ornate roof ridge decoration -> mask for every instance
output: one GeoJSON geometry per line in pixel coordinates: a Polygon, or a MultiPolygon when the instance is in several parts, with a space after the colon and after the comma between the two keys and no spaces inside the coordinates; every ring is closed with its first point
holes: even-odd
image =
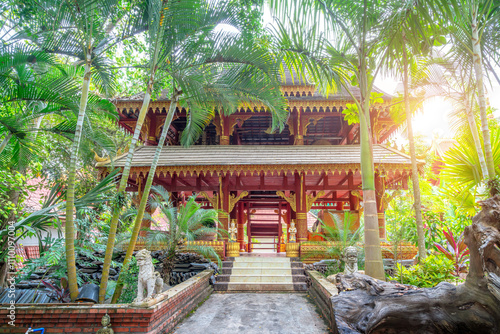
{"type": "MultiPolygon", "coordinates": [[[[111,159],[109,155],[106,157],[100,157],[94,150],[94,159],[96,160],[96,164],[95,167],[103,167],[111,163],[111,159]]],[[[122,158],[127,156],[129,152],[129,143],[125,148],[121,148],[117,150],[116,155],[113,160],[115,161],[122,158]]]]}
{"type": "MultiPolygon", "coordinates": [[[[275,172],[278,175],[290,172],[302,172],[306,175],[313,175],[325,172],[332,175],[360,171],[360,164],[352,163],[354,164],[328,164],[278,165],[205,165],[167,166],[158,166],[155,174],[157,177],[168,174],[187,175],[193,175],[216,176],[220,174],[225,174],[241,176],[253,175],[257,175],[262,172],[274,175],[275,172]]],[[[402,174],[411,170],[411,165],[405,164],[376,164],[375,169],[390,174],[402,174]]],[[[147,166],[131,167],[131,175],[147,175],[151,168],[147,166]]],[[[97,166],[102,168],[104,166],[97,166]]]]}

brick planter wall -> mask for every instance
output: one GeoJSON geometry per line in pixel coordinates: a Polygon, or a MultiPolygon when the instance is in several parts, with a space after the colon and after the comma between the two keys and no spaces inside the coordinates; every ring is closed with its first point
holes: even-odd
{"type": "Polygon", "coordinates": [[[36,328],[45,328],[45,333],[95,333],[102,327],[100,323],[103,316],[108,313],[111,319],[111,327],[115,333],[144,333],[148,334],[167,333],[171,332],[175,326],[184,319],[187,314],[212,293],[213,289],[209,284],[209,280],[212,274],[212,270],[206,270],[162,293],[152,300],[139,306],[124,304],[107,305],[81,304],[16,304],[16,311],[15,328],[7,324],[9,311],[6,304],[0,305],[0,333],[25,333],[29,327],[36,328]]]}
{"type": "Polygon", "coordinates": [[[333,308],[332,309],[331,297],[338,294],[338,291],[335,285],[328,281],[322,274],[317,271],[306,271],[306,274],[310,277],[311,281],[311,285],[309,288],[308,292],[317,306],[320,310],[327,322],[332,333],[338,333],[337,328],[335,320],[335,314],[333,308]]]}

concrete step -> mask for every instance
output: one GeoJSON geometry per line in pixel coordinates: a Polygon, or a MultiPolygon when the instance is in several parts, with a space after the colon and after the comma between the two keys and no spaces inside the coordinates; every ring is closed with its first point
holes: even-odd
{"type": "Polygon", "coordinates": [[[214,286],[214,291],[241,292],[257,292],[264,291],[268,292],[273,291],[277,292],[284,291],[307,291],[306,278],[304,268],[302,262],[292,259],[284,257],[278,257],[274,258],[266,257],[243,257],[229,258],[223,262],[221,274],[217,276],[217,281],[214,286]]]}
{"type": "Polygon", "coordinates": [[[237,261],[233,262],[233,268],[269,268],[269,267],[278,269],[279,268],[291,268],[291,263],[289,262],[275,262],[271,261],[253,262],[235,262],[237,261]]]}
{"type": "Polygon", "coordinates": [[[295,276],[289,275],[236,275],[232,274],[230,278],[229,282],[234,283],[246,283],[244,282],[253,283],[285,283],[304,282],[306,281],[306,277],[302,275],[295,276]]]}
{"type": "Polygon", "coordinates": [[[243,256],[239,256],[241,257],[237,257],[233,258],[235,263],[236,262],[271,262],[278,263],[278,262],[291,263],[290,258],[284,257],[257,257],[243,256]]]}
{"type": "Polygon", "coordinates": [[[263,291],[268,292],[272,291],[276,292],[285,291],[307,291],[307,287],[306,283],[301,282],[293,283],[270,283],[248,282],[244,283],[222,282],[217,282],[214,286],[214,291],[241,292],[261,292],[263,291]]]}
{"type": "Polygon", "coordinates": [[[221,268],[221,275],[229,275],[233,274],[240,275],[265,274],[272,275],[281,275],[285,274],[294,275],[305,275],[305,270],[298,268],[274,268],[270,267],[264,268],[221,268]]]}

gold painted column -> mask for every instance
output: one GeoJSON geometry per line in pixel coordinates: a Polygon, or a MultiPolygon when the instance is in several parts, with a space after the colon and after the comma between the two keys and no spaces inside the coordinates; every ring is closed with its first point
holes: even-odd
{"type": "Polygon", "coordinates": [[[219,145],[230,145],[230,124],[229,117],[220,114],[215,117],[215,120],[214,124],[216,128],[216,132],[219,137],[219,145]]]}
{"type": "Polygon", "coordinates": [[[385,213],[385,203],[384,199],[385,191],[385,177],[379,175],[379,173],[375,173],[375,179],[376,199],[378,219],[379,231],[379,236],[381,240],[385,240],[386,238],[385,213]]]}

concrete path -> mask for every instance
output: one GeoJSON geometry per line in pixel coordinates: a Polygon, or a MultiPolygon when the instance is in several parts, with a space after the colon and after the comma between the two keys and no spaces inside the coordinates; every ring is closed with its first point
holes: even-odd
{"type": "Polygon", "coordinates": [[[240,293],[236,294],[212,294],[206,302],[197,309],[195,313],[178,325],[175,334],[233,334],[238,333],[253,334],[280,333],[287,334],[291,333],[310,334],[328,333],[328,328],[323,320],[316,311],[314,305],[308,301],[305,294],[257,293],[240,293]]]}

